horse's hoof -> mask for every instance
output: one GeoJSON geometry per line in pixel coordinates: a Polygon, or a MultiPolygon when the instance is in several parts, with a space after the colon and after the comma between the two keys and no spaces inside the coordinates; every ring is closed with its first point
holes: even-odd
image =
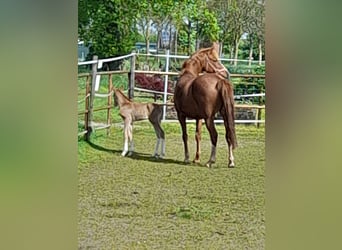
{"type": "Polygon", "coordinates": [[[121,156],[125,157],[127,153],[128,152],[122,152],[121,156]]]}
{"type": "Polygon", "coordinates": [[[189,164],[190,163],[189,159],[185,159],[184,162],[184,163],[189,164]]]}
{"type": "Polygon", "coordinates": [[[199,159],[195,159],[194,158],[193,163],[195,163],[199,164],[200,162],[200,160],[199,159]]]}
{"type": "Polygon", "coordinates": [[[235,164],[233,163],[229,163],[228,168],[234,168],[235,166],[235,164]]]}
{"type": "Polygon", "coordinates": [[[206,167],[211,168],[211,162],[207,162],[206,165],[206,167]]]}
{"type": "Polygon", "coordinates": [[[129,152],[128,152],[127,156],[132,156],[133,154],[133,152],[131,151],[129,152]]]}

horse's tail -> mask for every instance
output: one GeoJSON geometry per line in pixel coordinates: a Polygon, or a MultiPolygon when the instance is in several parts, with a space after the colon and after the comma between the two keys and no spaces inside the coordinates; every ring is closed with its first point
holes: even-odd
{"type": "Polygon", "coordinates": [[[228,80],[224,79],[223,79],[218,82],[217,88],[219,91],[221,95],[223,103],[223,107],[220,111],[226,113],[223,117],[223,118],[228,120],[224,122],[227,123],[228,129],[228,139],[227,137],[228,142],[232,145],[233,149],[237,147],[237,142],[235,130],[235,124],[234,119],[235,121],[234,108],[234,98],[233,87],[229,82],[228,80]]]}

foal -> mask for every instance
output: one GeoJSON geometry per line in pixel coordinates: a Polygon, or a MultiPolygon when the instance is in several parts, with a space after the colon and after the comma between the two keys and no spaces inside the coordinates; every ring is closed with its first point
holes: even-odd
{"type": "Polygon", "coordinates": [[[149,120],[153,126],[157,137],[155,152],[151,155],[157,158],[165,156],[165,135],[163,130],[160,126],[163,112],[163,104],[149,103],[140,103],[132,102],[128,97],[123,94],[121,90],[115,88],[113,89],[114,93],[115,103],[119,106],[120,114],[124,122],[124,147],[122,152],[122,156],[124,156],[128,153],[129,157],[133,153],[134,149],[133,136],[133,122],[143,120],[149,120]],[[158,153],[159,145],[161,146],[160,155],[158,153]],[[130,150],[128,149],[130,143],[130,150]]]}

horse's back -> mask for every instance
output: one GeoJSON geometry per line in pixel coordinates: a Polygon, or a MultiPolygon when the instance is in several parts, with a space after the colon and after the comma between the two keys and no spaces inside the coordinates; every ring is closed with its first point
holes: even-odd
{"type": "Polygon", "coordinates": [[[196,78],[189,84],[184,86],[178,87],[177,91],[175,91],[175,105],[177,110],[185,115],[190,118],[197,118],[199,119],[204,118],[208,118],[214,116],[220,109],[223,103],[222,96],[218,87],[221,81],[228,81],[223,79],[216,74],[206,73],[196,78]]]}

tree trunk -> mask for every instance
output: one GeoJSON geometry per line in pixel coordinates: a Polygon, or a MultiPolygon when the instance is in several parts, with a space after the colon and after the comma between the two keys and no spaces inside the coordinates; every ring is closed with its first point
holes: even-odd
{"type": "Polygon", "coordinates": [[[223,44],[221,41],[219,44],[219,57],[222,57],[223,45],[223,44]]]}
{"type": "Polygon", "coordinates": [[[248,66],[251,67],[253,52],[253,45],[251,42],[250,48],[249,57],[249,61],[248,66]]]}
{"type": "MultiPolygon", "coordinates": [[[[230,46],[230,57],[228,58],[233,59],[234,57],[234,50],[233,46],[230,46]]],[[[231,61],[230,64],[233,64],[233,61],[231,61]]]]}
{"type": "Polygon", "coordinates": [[[171,52],[172,50],[172,26],[170,23],[169,27],[170,25],[169,34],[169,41],[168,48],[171,52]]]}
{"type": "Polygon", "coordinates": [[[262,45],[260,40],[259,43],[259,65],[261,65],[263,52],[262,51],[262,45]]]}
{"type": "Polygon", "coordinates": [[[191,53],[191,21],[189,21],[188,26],[188,55],[192,54],[191,53]]]}
{"type": "MultiPolygon", "coordinates": [[[[178,35],[177,37],[178,33],[177,28],[175,31],[174,46],[174,52],[176,56],[177,54],[177,43],[178,35]]],[[[175,60],[176,62],[176,57],[175,60]]]]}
{"type": "MultiPolygon", "coordinates": [[[[149,47],[150,45],[149,36],[150,35],[146,34],[146,54],[149,54],[149,47]]],[[[146,32],[149,33],[149,31],[146,32]]]]}
{"type": "Polygon", "coordinates": [[[200,46],[200,43],[198,35],[198,28],[199,30],[198,25],[199,27],[198,22],[197,20],[196,25],[196,44],[195,49],[196,51],[199,50],[200,46]]]}
{"type": "Polygon", "coordinates": [[[157,37],[156,50],[158,55],[159,47],[160,49],[161,37],[161,33],[162,33],[161,29],[158,28],[157,33],[157,37]]]}
{"type": "Polygon", "coordinates": [[[145,38],[146,50],[146,54],[150,53],[149,52],[149,48],[150,40],[149,42],[150,36],[150,22],[148,22],[146,23],[145,38]]]}
{"type": "Polygon", "coordinates": [[[237,66],[237,62],[238,56],[239,47],[240,39],[236,39],[235,42],[235,49],[234,62],[234,66],[237,66]]]}

